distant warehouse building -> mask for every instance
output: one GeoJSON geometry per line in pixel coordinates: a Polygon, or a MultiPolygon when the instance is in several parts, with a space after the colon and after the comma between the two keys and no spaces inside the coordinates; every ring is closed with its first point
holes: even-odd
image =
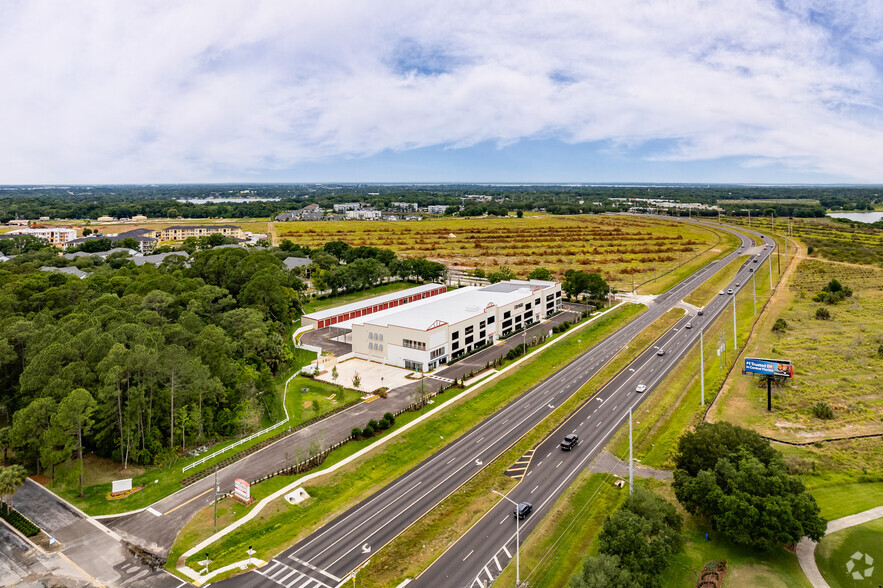
{"type": "Polygon", "coordinates": [[[339,306],[334,308],[303,315],[300,322],[304,326],[313,326],[320,329],[336,325],[353,319],[418,301],[433,296],[445,293],[447,289],[443,284],[427,284],[361,301],[339,306]]]}
{"type": "Polygon", "coordinates": [[[346,320],[331,327],[351,340],[353,353],[356,357],[420,371],[432,370],[454,358],[473,351],[513,332],[531,325],[561,309],[561,284],[557,282],[533,280],[529,281],[512,280],[482,287],[466,287],[415,302],[402,308],[393,308],[346,320]]]}

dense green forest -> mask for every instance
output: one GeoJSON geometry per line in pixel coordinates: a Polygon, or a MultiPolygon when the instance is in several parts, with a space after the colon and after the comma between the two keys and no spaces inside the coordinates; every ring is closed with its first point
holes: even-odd
{"type": "Polygon", "coordinates": [[[493,197],[493,202],[469,202],[462,215],[501,214],[516,210],[542,210],[557,214],[573,214],[614,210],[612,198],[653,198],[721,205],[728,214],[761,214],[771,209],[779,216],[821,217],[826,209],[865,210],[882,201],[880,187],[785,187],[660,185],[656,186],[584,186],[520,185],[514,186],[457,185],[337,185],[259,184],[255,185],[192,185],[21,187],[9,186],[0,188],[0,223],[17,218],[37,219],[43,216],[68,219],[93,219],[105,215],[121,218],[142,214],[151,217],[215,218],[264,218],[313,203],[329,209],[333,204],[357,200],[384,209],[396,201],[415,202],[422,206],[433,204],[459,206],[465,196],[479,194],[493,197]],[[197,204],[181,200],[211,198],[266,198],[279,200],[252,200],[245,202],[216,202],[197,204]],[[787,200],[795,202],[770,202],[744,203],[753,200],[787,200]]]}
{"type": "Polygon", "coordinates": [[[74,458],[82,446],[122,463],[155,464],[172,460],[176,453],[206,439],[239,435],[258,429],[263,417],[276,418],[277,391],[274,376],[291,367],[292,353],[286,334],[299,314],[306,284],[281,261],[292,255],[313,255],[315,277],[337,292],[371,287],[392,276],[425,280],[442,278],[445,266],[422,259],[399,259],[391,251],[368,247],[352,247],[337,240],[313,251],[286,241],[281,248],[206,248],[194,253],[187,264],[182,257],[170,256],[159,267],[149,264],[137,266],[122,251],[105,258],[87,255],[69,261],[39,239],[24,236],[0,240],[0,249],[18,256],[0,265],[0,443],[30,469],[55,474],[55,467],[63,463],[68,474],[77,467],[74,458]],[[39,269],[43,266],[73,266],[89,272],[85,279],[39,269]]]}

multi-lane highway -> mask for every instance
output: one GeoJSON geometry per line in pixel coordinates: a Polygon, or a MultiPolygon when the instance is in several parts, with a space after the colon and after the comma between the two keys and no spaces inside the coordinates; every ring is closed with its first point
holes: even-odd
{"type": "MultiPolygon", "coordinates": [[[[257,570],[224,582],[236,586],[280,586],[302,588],[334,587],[341,584],[350,573],[522,437],[590,379],[638,333],[671,308],[725,264],[738,257],[737,251],[702,269],[656,299],[648,311],[380,491],[360,503],[257,570]]],[[[525,525],[527,532],[577,472],[616,430],[632,404],[644,396],[637,396],[632,385],[644,380],[650,389],[685,352],[692,332],[698,336],[698,329],[678,330],[663,335],[660,345],[672,347],[663,357],[656,356],[656,348],[643,354],[607,387],[568,421],[570,428],[583,433],[585,442],[568,456],[566,468],[561,457],[547,449],[559,441],[554,437],[537,452],[536,465],[511,495],[520,502],[522,492],[535,499],[535,510],[525,525]],[[532,473],[542,466],[544,474],[532,473]]],[[[416,581],[425,586],[469,586],[495,557],[493,578],[509,559],[500,560],[497,552],[514,553],[507,540],[515,530],[509,507],[498,506],[416,581]],[[498,529],[491,533],[484,522],[493,519],[498,529]]],[[[705,321],[717,315],[730,297],[725,296],[708,306],[705,321]]],[[[754,244],[749,238],[730,230],[739,237],[747,251],[754,244]]]]}
{"type": "MultiPolygon", "coordinates": [[[[516,503],[529,502],[533,507],[532,514],[522,521],[519,532],[522,543],[563,492],[627,420],[629,411],[633,411],[633,420],[642,421],[638,408],[658,384],[683,358],[700,337],[699,333],[709,325],[722,313],[729,313],[740,290],[747,285],[750,293],[753,274],[773,249],[773,241],[767,238],[768,250],[758,247],[746,251],[758,255],[758,263],[753,263],[754,255],[748,255],[745,262],[731,282],[704,308],[703,316],[688,314],[568,418],[559,428],[536,447],[522,481],[508,493],[508,498],[516,503]],[[560,441],[569,433],[577,434],[582,443],[568,453],[560,449],[560,441]],[[646,387],[642,393],[637,392],[638,385],[646,387]]],[[[502,500],[454,544],[410,585],[482,588],[498,576],[516,553],[516,526],[511,502],[502,500]]]]}

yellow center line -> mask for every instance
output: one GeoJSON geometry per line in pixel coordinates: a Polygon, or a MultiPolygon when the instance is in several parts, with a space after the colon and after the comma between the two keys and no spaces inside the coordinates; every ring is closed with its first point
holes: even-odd
{"type": "Polygon", "coordinates": [[[62,552],[55,552],[59,555],[71,565],[82,573],[97,586],[104,588],[104,585],[100,583],[97,579],[90,574],[80,566],[74,562],[67,556],[62,552]]]}
{"type": "Polygon", "coordinates": [[[206,494],[212,491],[214,489],[209,489],[202,493],[179,505],[162,514],[167,515],[184,506],[206,494]]]}

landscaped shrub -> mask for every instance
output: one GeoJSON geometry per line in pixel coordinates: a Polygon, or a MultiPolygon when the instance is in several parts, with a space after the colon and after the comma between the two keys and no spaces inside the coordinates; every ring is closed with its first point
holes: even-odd
{"type": "Polygon", "coordinates": [[[369,423],[362,431],[362,436],[366,438],[368,438],[372,437],[375,433],[375,428],[369,423]]]}
{"type": "Polygon", "coordinates": [[[830,320],[831,316],[830,312],[824,307],[819,307],[815,314],[815,318],[819,320],[830,320]]]}
{"type": "Polygon", "coordinates": [[[365,428],[370,427],[376,432],[379,428],[379,424],[376,420],[372,419],[371,418],[365,428]]]}
{"type": "Polygon", "coordinates": [[[29,520],[13,509],[10,509],[7,504],[0,502],[0,516],[16,529],[27,537],[31,537],[39,534],[40,529],[29,520]]]}
{"type": "Polygon", "coordinates": [[[356,427],[354,427],[351,431],[351,435],[354,439],[358,439],[362,436],[363,432],[360,428],[356,427]]]}

